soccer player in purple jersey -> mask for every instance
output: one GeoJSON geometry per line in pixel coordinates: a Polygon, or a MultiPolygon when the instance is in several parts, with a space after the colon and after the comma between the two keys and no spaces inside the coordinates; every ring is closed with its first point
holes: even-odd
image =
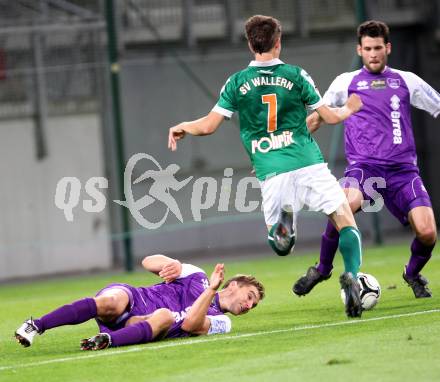
{"type": "MultiPolygon", "coordinates": [[[[410,225],[415,235],[411,247],[411,255],[403,273],[403,279],[412,289],[416,298],[432,297],[431,291],[427,288],[428,280],[419,273],[429,260],[437,239],[436,224],[430,199],[419,173],[410,113],[411,106],[424,110],[436,118],[440,113],[440,94],[414,73],[394,69],[387,66],[387,59],[391,51],[388,26],[381,21],[367,21],[358,26],[358,42],[357,51],[363,62],[363,68],[353,72],[342,74],[335,79],[324,96],[324,101],[330,106],[336,107],[344,103],[348,96],[358,93],[364,105],[362,110],[345,121],[345,148],[348,165],[345,172],[348,181],[344,186],[353,212],[360,211],[363,200],[372,200],[367,191],[373,177],[382,178],[385,182],[384,187],[378,184],[374,191],[379,193],[390,212],[404,225],[410,225]]],[[[311,267],[293,286],[294,293],[300,296],[309,293],[317,283],[328,279],[331,275],[333,261],[338,244],[338,232],[329,221],[322,238],[319,265],[311,267]]],[[[322,121],[316,112],[308,117],[308,127],[312,132],[319,128],[322,121]]]]}
{"type": "Polygon", "coordinates": [[[256,307],[265,294],[263,285],[252,276],[238,275],[226,281],[222,290],[217,291],[224,280],[224,264],[217,264],[209,280],[203,270],[191,264],[182,264],[177,260],[161,255],[153,255],[145,258],[142,263],[143,267],[161,277],[165,282],[147,287],[136,287],[126,284],[110,284],[97,293],[96,297],[82,299],[61,307],[37,319],[26,320],[15,333],[16,340],[25,347],[31,346],[36,334],[43,334],[46,330],[65,325],[80,324],[94,318],[97,322],[100,331],[98,335],[82,340],[80,346],[82,350],[99,350],[111,347],[147,343],[165,338],[188,337],[186,336],[226,333],[231,330],[231,319],[224,314],[241,315],[256,307]]]}

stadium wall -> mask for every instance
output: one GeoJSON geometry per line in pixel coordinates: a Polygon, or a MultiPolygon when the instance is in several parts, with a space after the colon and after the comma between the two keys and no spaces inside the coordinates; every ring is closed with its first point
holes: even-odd
{"type": "Polygon", "coordinates": [[[44,160],[36,160],[33,121],[29,119],[6,120],[0,121],[0,149],[3,159],[0,163],[0,167],[3,180],[1,189],[0,206],[2,213],[0,235],[1,250],[0,261],[0,280],[68,272],[89,270],[95,268],[110,268],[112,259],[109,243],[108,214],[106,209],[100,213],[85,213],[81,206],[84,198],[91,199],[84,193],[84,184],[91,176],[105,176],[104,170],[99,118],[95,114],[49,117],[46,129],[46,134],[49,154],[44,160]],[[58,181],[65,176],[77,177],[82,183],[79,205],[73,211],[74,222],[67,222],[62,211],[55,206],[55,192],[58,181]]]}

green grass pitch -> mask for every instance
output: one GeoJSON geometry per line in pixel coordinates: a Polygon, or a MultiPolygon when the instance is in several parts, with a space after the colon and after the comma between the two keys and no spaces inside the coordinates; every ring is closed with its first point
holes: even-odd
{"type": "MultiPolygon", "coordinates": [[[[394,246],[365,249],[362,271],[376,275],[382,287],[382,297],[376,309],[364,313],[362,319],[350,320],[346,318],[339,291],[338,276],[342,269],[342,262],[338,254],[333,277],[328,281],[318,285],[311,294],[303,298],[295,297],[291,291],[292,284],[317,258],[317,253],[301,256],[292,255],[282,258],[270,254],[264,259],[227,263],[227,277],[239,273],[252,273],[264,282],[268,296],[256,309],[245,316],[233,318],[233,330],[230,334],[173,340],[95,352],[80,352],[79,340],[97,332],[93,321],[77,326],[68,326],[52,330],[37,338],[31,348],[24,349],[13,340],[13,331],[30,315],[37,317],[63,304],[82,297],[91,296],[107,283],[119,281],[137,285],[153,283],[158,278],[144,273],[103,275],[28,283],[17,285],[3,285],[0,289],[1,314],[0,329],[0,381],[174,381],[343,381],[440,381],[440,262],[438,250],[424,271],[434,295],[431,299],[415,299],[410,289],[403,282],[401,275],[408,256],[408,246],[394,246]]],[[[213,268],[212,264],[199,264],[209,273],[213,268]]]]}

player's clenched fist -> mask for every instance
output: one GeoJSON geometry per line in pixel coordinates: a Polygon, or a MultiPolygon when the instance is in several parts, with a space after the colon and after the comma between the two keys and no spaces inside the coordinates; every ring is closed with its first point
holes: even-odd
{"type": "Polygon", "coordinates": [[[346,103],[346,107],[347,107],[353,111],[353,113],[355,113],[361,109],[363,105],[362,101],[359,95],[352,93],[348,98],[346,103]]]}
{"type": "Polygon", "coordinates": [[[181,274],[182,270],[182,264],[177,259],[166,264],[159,273],[158,275],[167,283],[169,283],[173,281],[178,278],[181,274]]]}

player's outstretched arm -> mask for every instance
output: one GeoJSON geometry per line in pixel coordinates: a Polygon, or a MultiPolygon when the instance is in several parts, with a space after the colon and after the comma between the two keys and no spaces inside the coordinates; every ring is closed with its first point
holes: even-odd
{"type": "Polygon", "coordinates": [[[361,98],[356,94],[351,94],[347,101],[345,105],[339,108],[331,108],[325,105],[319,107],[315,110],[319,113],[320,118],[327,124],[337,124],[343,121],[349,117],[353,114],[359,111],[363,106],[361,98]]]}
{"type": "Polygon", "coordinates": [[[209,286],[195,301],[183,322],[181,328],[183,330],[192,334],[201,335],[208,333],[211,323],[207,315],[208,309],[217,291],[224,279],[224,264],[217,264],[211,276],[209,286]]]}
{"type": "Polygon", "coordinates": [[[186,133],[199,136],[208,135],[214,133],[221,124],[225,117],[218,113],[211,111],[210,113],[203,117],[199,119],[188,122],[183,122],[169,129],[168,148],[174,151],[177,149],[177,141],[185,137],[186,133]]]}
{"type": "Polygon", "coordinates": [[[161,277],[164,281],[168,283],[173,281],[181,275],[182,269],[182,265],[179,260],[168,257],[160,254],[145,257],[142,262],[142,266],[147,270],[161,277]]]}

